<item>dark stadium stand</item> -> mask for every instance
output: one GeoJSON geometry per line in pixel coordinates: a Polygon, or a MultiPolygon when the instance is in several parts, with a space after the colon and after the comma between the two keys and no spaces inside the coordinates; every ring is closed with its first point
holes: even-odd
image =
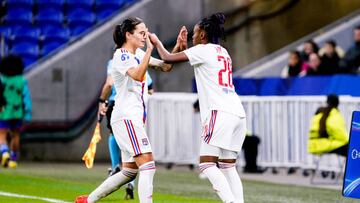
{"type": "Polygon", "coordinates": [[[26,67],[28,67],[42,57],[44,57],[65,44],[77,38],[81,35],[92,29],[96,26],[104,22],[118,11],[137,0],[8,0],[1,3],[1,22],[0,26],[1,44],[1,57],[10,54],[17,54],[23,57],[26,67]]]}

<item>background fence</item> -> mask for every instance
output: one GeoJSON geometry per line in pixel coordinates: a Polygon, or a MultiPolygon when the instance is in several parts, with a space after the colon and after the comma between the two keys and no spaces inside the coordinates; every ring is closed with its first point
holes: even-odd
{"type": "MultiPolygon", "coordinates": [[[[260,137],[261,141],[259,148],[258,163],[263,166],[276,167],[293,167],[314,168],[314,163],[313,157],[307,153],[307,145],[309,126],[310,120],[317,108],[325,105],[326,96],[283,96],[279,97],[275,96],[248,96],[241,99],[247,115],[247,125],[248,131],[260,137]]],[[[157,93],[150,97],[148,108],[148,133],[151,140],[155,157],[158,162],[172,162],[178,164],[196,164],[198,159],[200,132],[200,118],[199,114],[194,112],[193,105],[197,98],[196,94],[180,93],[157,93]]],[[[352,111],[360,109],[360,97],[341,96],[339,109],[345,118],[348,130],[350,127],[352,111]]]]}

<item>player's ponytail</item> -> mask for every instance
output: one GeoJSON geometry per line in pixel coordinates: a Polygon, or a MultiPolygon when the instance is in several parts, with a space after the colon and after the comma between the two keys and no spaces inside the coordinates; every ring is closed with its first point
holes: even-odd
{"type": "Polygon", "coordinates": [[[126,41],[126,32],[128,32],[133,33],[133,32],[135,29],[136,25],[137,25],[144,22],[139,18],[135,17],[130,17],[126,19],[120,24],[116,25],[113,34],[113,38],[116,45],[116,49],[119,48],[123,47],[122,46],[126,41]]]}
{"type": "Polygon", "coordinates": [[[200,29],[204,30],[206,32],[207,38],[210,43],[218,44],[220,40],[221,39],[225,40],[224,22],[225,24],[225,15],[222,13],[215,13],[209,17],[203,18],[198,24],[200,29]]]}

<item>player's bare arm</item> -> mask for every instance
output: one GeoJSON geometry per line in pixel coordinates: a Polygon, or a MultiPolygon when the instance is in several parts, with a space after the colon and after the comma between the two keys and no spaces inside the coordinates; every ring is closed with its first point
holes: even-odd
{"type": "Polygon", "coordinates": [[[172,63],[188,61],[188,59],[184,52],[174,53],[169,53],[164,47],[162,43],[155,34],[150,34],[149,36],[152,42],[156,47],[161,58],[163,60],[167,63],[172,63]]]}
{"type": "Polygon", "coordinates": [[[147,48],[143,59],[140,64],[137,68],[135,67],[128,69],[127,74],[132,78],[137,81],[143,81],[144,76],[146,73],[147,67],[148,67],[152,51],[154,47],[149,38],[149,35],[147,35],[146,38],[146,42],[147,48]]]}
{"type": "Polygon", "coordinates": [[[99,99],[99,115],[105,116],[107,109],[106,103],[105,105],[105,100],[107,100],[109,98],[113,84],[112,76],[108,75],[104,85],[103,86],[99,99]]]}
{"type": "MultiPolygon", "coordinates": [[[[177,37],[177,41],[172,51],[172,53],[177,53],[187,49],[187,38],[188,32],[185,26],[182,26],[177,37]]],[[[168,72],[172,70],[173,64],[170,64],[166,63],[162,60],[157,59],[155,58],[151,58],[150,61],[150,66],[155,69],[158,70],[165,72],[168,72]]]]}

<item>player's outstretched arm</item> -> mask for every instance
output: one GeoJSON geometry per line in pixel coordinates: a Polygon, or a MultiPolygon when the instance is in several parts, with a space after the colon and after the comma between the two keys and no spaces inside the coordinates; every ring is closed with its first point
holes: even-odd
{"type": "Polygon", "coordinates": [[[169,53],[164,47],[162,43],[155,34],[150,34],[149,37],[152,42],[156,47],[161,58],[161,59],[165,61],[165,63],[174,63],[188,61],[188,59],[186,55],[182,52],[176,53],[169,53]]]}
{"type": "MultiPolygon", "coordinates": [[[[187,49],[187,38],[188,32],[185,26],[182,26],[177,37],[176,45],[174,47],[172,51],[172,53],[177,53],[187,49]]],[[[151,58],[150,61],[150,66],[155,69],[158,70],[165,72],[168,72],[172,70],[173,64],[164,63],[164,61],[156,58],[151,58]]]]}

